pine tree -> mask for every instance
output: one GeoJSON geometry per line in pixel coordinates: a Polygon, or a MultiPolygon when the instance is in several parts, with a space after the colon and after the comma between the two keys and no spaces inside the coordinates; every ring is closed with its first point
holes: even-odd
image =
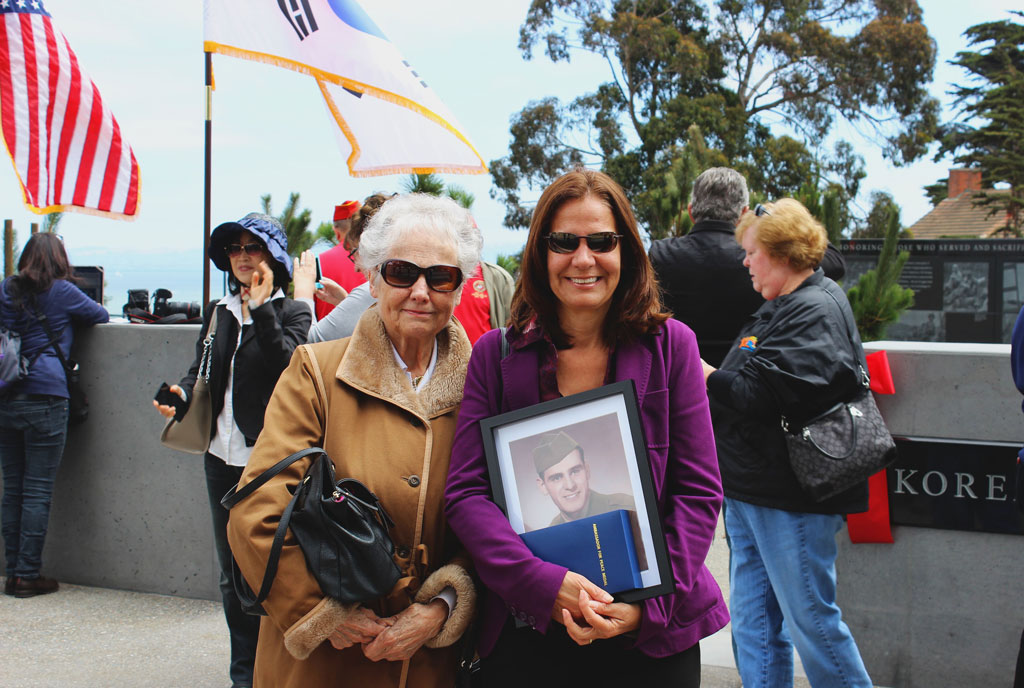
{"type": "MultiPolygon", "coordinates": [[[[951,92],[961,113],[961,120],[943,126],[940,148],[934,159],[953,153],[957,164],[979,167],[982,171],[982,190],[974,196],[974,205],[988,207],[990,216],[1005,217],[1007,230],[1018,237],[1024,233],[1024,24],[1005,20],[975,25],[964,31],[975,51],[960,51],[952,63],[968,72],[967,84],[954,85],[951,92]],[[1007,188],[992,188],[1000,182],[1007,188]]],[[[1024,12],[1012,11],[1014,18],[1024,18],[1024,12]]]]}
{"type": "MultiPolygon", "coordinates": [[[[286,235],[288,254],[294,257],[299,257],[303,251],[310,249],[317,240],[317,236],[308,230],[312,213],[308,208],[299,211],[299,205],[300,193],[292,192],[283,212],[275,218],[281,222],[286,235]]],[[[266,194],[260,197],[264,213],[273,216],[271,194],[266,194]]]]}
{"type": "Polygon", "coordinates": [[[862,275],[856,285],[847,292],[862,341],[873,341],[882,339],[888,326],[898,320],[903,311],[913,305],[914,297],[913,291],[898,284],[899,277],[910,255],[907,251],[897,251],[899,235],[902,229],[897,208],[890,208],[887,229],[877,266],[862,275]]]}

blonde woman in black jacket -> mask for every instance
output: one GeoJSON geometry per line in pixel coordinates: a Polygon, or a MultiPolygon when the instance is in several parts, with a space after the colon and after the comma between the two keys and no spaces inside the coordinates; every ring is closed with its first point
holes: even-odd
{"type": "Polygon", "coordinates": [[[746,324],[719,369],[704,364],[725,498],[725,522],[730,544],[730,606],[736,662],[745,688],[792,685],[794,645],[813,687],[872,688],[856,644],[836,602],[836,535],[842,526],[842,514],[864,511],[867,506],[867,481],[825,501],[815,502],[803,493],[791,468],[779,416],[802,422],[851,397],[862,385],[863,348],[852,322],[852,312],[843,291],[817,267],[827,246],[826,231],[797,200],[783,199],[746,214],[735,230],[754,287],[766,300],[746,324]]]}
{"type": "MultiPolygon", "coordinates": [[[[190,401],[203,354],[205,337],[213,312],[217,313],[213,342],[209,383],[213,412],[210,447],[205,456],[205,469],[217,551],[221,567],[220,587],[231,640],[230,677],[235,688],[251,686],[259,619],[242,611],[231,581],[231,554],[226,535],[228,512],[219,503],[226,492],[238,483],[264,422],[264,412],[279,376],[287,366],[296,347],[305,342],[312,318],[308,305],[286,298],[285,293],[291,280],[293,263],[287,253],[285,233],[279,222],[270,216],[252,213],[238,221],[220,224],[211,235],[210,256],[216,266],[228,273],[229,295],[209,304],[196,348],[196,357],[187,375],[170,389],[190,401]]],[[[173,406],[157,406],[166,418],[176,415],[173,406]]]]}

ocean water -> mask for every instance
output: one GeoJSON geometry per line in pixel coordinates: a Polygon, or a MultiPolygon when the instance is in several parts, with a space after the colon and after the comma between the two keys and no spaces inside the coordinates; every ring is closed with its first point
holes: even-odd
{"type": "MultiPolygon", "coordinates": [[[[201,305],[203,286],[202,252],[188,251],[169,253],[129,253],[96,251],[85,255],[73,256],[76,266],[93,266],[102,268],[104,277],[103,304],[114,318],[121,317],[129,289],[144,289],[149,291],[151,308],[153,295],[157,289],[164,288],[172,292],[171,301],[195,302],[201,305]]],[[[226,286],[223,273],[211,264],[210,269],[210,299],[216,299],[224,295],[226,286]]]]}

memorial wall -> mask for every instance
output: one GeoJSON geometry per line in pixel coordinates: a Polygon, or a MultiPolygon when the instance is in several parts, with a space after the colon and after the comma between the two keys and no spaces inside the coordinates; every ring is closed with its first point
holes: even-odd
{"type": "MultiPolygon", "coordinates": [[[[947,240],[901,240],[898,249],[911,253],[900,279],[900,284],[915,291],[915,302],[886,333],[886,339],[907,341],[1008,343],[1015,318],[1024,301],[1024,239],[951,239],[947,240]]],[[[843,285],[848,291],[864,272],[875,267],[883,243],[881,239],[843,240],[840,247],[848,266],[843,285]]]]}

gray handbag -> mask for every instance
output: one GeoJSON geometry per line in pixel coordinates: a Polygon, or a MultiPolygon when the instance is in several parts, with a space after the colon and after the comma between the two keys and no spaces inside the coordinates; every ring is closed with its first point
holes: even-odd
{"type": "MultiPolygon", "coordinates": [[[[789,454],[790,464],[799,483],[812,500],[819,502],[855,486],[894,461],[897,455],[895,444],[882,418],[870,389],[870,380],[864,368],[860,366],[862,386],[851,400],[837,404],[798,427],[792,424],[782,415],[781,422],[789,454]]],[[[851,342],[857,343],[850,322],[835,296],[826,289],[826,293],[835,301],[846,324],[851,342]]]]}
{"type": "Polygon", "coordinates": [[[179,451],[195,454],[204,454],[209,448],[213,418],[212,413],[212,403],[209,387],[209,378],[212,361],[212,347],[216,332],[217,310],[215,309],[212,315],[203,346],[196,382],[192,391],[192,400],[186,413],[180,422],[172,418],[167,421],[160,435],[160,440],[163,445],[179,451]]]}

